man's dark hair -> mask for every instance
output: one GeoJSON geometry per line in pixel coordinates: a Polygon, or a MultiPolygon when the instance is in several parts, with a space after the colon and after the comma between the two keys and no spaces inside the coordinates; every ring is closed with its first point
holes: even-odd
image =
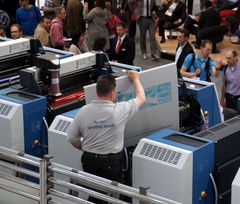
{"type": "Polygon", "coordinates": [[[103,51],[104,48],[107,42],[106,38],[102,37],[99,37],[94,40],[93,49],[95,51],[103,51]]]}
{"type": "Polygon", "coordinates": [[[54,11],[56,15],[57,16],[62,13],[65,9],[64,7],[60,6],[59,7],[55,7],[54,10],[54,11]]]}
{"type": "Polygon", "coordinates": [[[209,40],[202,40],[201,42],[201,46],[199,46],[204,48],[206,45],[207,44],[208,44],[212,45],[213,43],[209,40]]]}
{"type": "Polygon", "coordinates": [[[17,27],[20,33],[21,31],[22,33],[22,29],[20,25],[18,24],[13,24],[10,26],[10,30],[12,27],[17,27]]]}
{"type": "Polygon", "coordinates": [[[105,0],[95,0],[95,3],[96,7],[101,7],[99,8],[105,9],[105,0]]]}
{"type": "Polygon", "coordinates": [[[183,28],[184,29],[180,29],[177,31],[181,33],[184,34],[184,37],[189,37],[190,33],[187,29],[183,28]]]}
{"type": "Polygon", "coordinates": [[[206,2],[205,0],[204,6],[205,8],[209,8],[212,7],[212,2],[208,0],[206,2]]]}
{"type": "Polygon", "coordinates": [[[102,97],[106,96],[112,91],[116,88],[116,83],[115,78],[111,75],[102,75],[104,76],[100,76],[97,81],[96,92],[97,90],[97,96],[102,97]]]}
{"type": "Polygon", "coordinates": [[[40,18],[40,22],[42,22],[43,23],[45,19],[47,19],[51,20],[51,18],[49,16],[45,15],[44,15],[40,18]]]}
{"type": "Polygon", "coordinates": [[[70,42],[78,47],[79,40],[80,36],[84,34],[84,32],[82,31],[78,31],[76,32],[75,32],[71,35],[72,41],[70,42]]]}
{"type": "Polygon", "coordinates": [[[124,28],[126,28],[127,27],[125,22],[121,21],[121,22],[116,23],[116,27],[121,26],[124,28]]]}

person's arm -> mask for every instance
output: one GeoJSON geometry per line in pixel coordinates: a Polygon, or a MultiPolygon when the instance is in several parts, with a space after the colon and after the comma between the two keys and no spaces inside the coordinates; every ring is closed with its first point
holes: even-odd
{"type": "Polygon", "coordinates": [[[39,24],[41,17],[41,13],[39,7],[35,7],[36,11],[36,17],[39,24]]]}
{"type": "Polygon", "coordinates": [[[20,25],[21,27],[21,22],[20,13],[20,9],[22,8],[18,8],[16,12],[16,23],[20,25]]]}
{"type": "Polygon", "coordinates": [[[140,80],[139,76],[137,72],[130,72],[128,71],[127,73],[129,78],[132,82],[133,83],[136,95],[136,103],[137,103],[139,107],[143,105],[146,101],[145,91],[144,90],[140,81],[140,80]]]}
{"type": "Polygon", "coordinates": [[[218,77],[219,74],[218,69],[219,68],[213,67],[212,70],[213,75],[216,77],[218,77]]]}
{"type": "Polygon", "coordinates": [[[225,95],[226,89],[225,82],[223,82],[222,87],[221,98],[220,103],[222,107],[225,107],[226,106],[225,101],[225,95]]]}
{"type": "Polygon", "coordinates": [[[183,65],[180,70],[181,75],[184,77],[192,78],[193,77],[198,77],[200,74],[201,69],[196,67],[195,66],[195,70],[194,73],[191,69],[193,63],[192,62],[194,55],[195,54],[188,54],[185,59],[183,65]]]}
{"type": "Polygon", "coordinates": [[[83,12],[83,17],[85,21],[89,10],[88,7],[88,2],[86,2],[84,3],[83,12]]]}
{"type": "Polygon", "coordinates": [[[198,68],[194,71],[196,72],[188,72],[186,68],[184,67],[182,67],[180,71],[181,75],[184,77],[193,78],[194,77],[198,77],[200,74],[200,70],[201,72],[200,68],[198,68]]]}
{"type": "Polygon", "coordinates": [[[222,84],[221,96],[220,103],[222,107],[225,107],[226,106],[225,99],[226,87],[227,83],[226,85],[225,71],[223,71],[222,84]]]}
{"type": "Polygon", "coordinates": [[[76,140],[78,141],[73,141],[71,142],[72,146],[73,146],[77,149],[82,150],[82,144],[80,140],[76,140]]]}
{"type": "MultiPolygon", "coordinates": [[[[96,9],[96,7],[91,10],[90,10],[86,15],[84,11],[84,15],[83,13],[84,16],[84,19],[89,22],[93,21],[93,20],[97,15],[98,17],[98,11],[96,9]]],[[[85,6],[85,4],[83,5],[85,6]]],[[[85,7],[83,8],[85,9],[85,7]]]]}
{"type": "Polygon", "coordinates": [[[80,130],[79,124],[80,118],[79,113],[78,113],[71,124],[68,132],[67,138],[67,142],[70,143],[76,148],[80,150],[82,149],[81,135],[80,130]]]}
{"type": "Polygon", "coordinates": [[[211,59],[212,72],[215,77],[218,77],[219,73],[218,69],[219,70],[220,70],[222,66],[222,62],[223,61],[219,60],[215,63],[216,62],[211,59]]]}

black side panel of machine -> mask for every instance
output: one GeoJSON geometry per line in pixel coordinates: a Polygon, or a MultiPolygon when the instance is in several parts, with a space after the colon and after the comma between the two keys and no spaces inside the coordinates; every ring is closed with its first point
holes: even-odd
{"type": "Polygon", "coordinates": [[[213,127],[208,129],[208,130],[196,134],[196,136],[205,138],[211,140],[215,142],[215,164],[219,166],[239,156],[240,154],[240,150],[239,146],[240,142],[240,116],[231,119],[225,122],[213,127]]]}
{"type": "Polygon", "coordinates": [[[20,54],[15,56],[11,58],[1,59],[0,68],[0,76],[2,76],[6,75],[10,73],[16,72],[21,69],[24,68],[29,67],[30,65],[30,54],[26,53],[24,54],[20,54]]]}
{"type": "Polygon", "coordinates": [[[215,174],[214,178],[215,177],[218,188],[219,197],[219,201],[223,198],[227,196],[227,197],[231,197],[231,185],[240,165],[240,155],[232,160],[227,162],[220,166],[216,166],[215,174]]]}
{"type": "Polygon", "coordinates": [[[196,136],[205,138],[211,140],[215,142],[215,158],[214,165],[215,169],[214,174],[214,178],[217,184],[218,194],[218,204],[231,204],[231,185],[234,178],[240,166],[240,150],[239,146],[240,142],[240,116],[236,117],[231,119],[200,133],[196,134],[196,136]]]}

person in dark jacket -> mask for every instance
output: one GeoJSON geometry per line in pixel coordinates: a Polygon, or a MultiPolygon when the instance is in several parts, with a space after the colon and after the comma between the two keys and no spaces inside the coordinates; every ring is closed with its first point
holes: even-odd
{"type": "Polygon", "coordinates": [[[163,1],[165,8],[160,12],[159,21],[159,35],[161,36],[161,40],[160,43],[164,43],[166,42],[165,35],[165,29],[167,29],[167,30],[176,28],[181,25],[182,25],[185,20],[186,16],[186,7],[184,3],[182,1],[178,0],[174,0],[171,2],[167,1],[163,1]]]}
{"type": "Polygon", "coordinates": [[[121,22],[116,25],[116,29],[117,35],[113,40],[111,44],[110,49],[108,53],[109,55],[109,59],[117,62],[126,64],[133,65],[133,61],[135,57],[135,44],[133,40],[127,35],[126,30],[126,26],[124,22],[121,22]]]}
{"type": "Polygon", "coordinates": [[[178,32],[177,36],[178,44],[176,51],[175,60],[177,67],[178,70],[180,70],[187,55],[193,53],[194,53],[193,47],[191,45],[188,41],[189,37],[189,31],[185,29],[180,29],[178,32]]]}

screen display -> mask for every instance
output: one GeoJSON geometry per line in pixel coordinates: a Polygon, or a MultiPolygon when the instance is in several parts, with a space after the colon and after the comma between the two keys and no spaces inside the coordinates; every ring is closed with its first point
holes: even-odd
{"type": "Polygon", "coordinates": [[[173,134],[163,137],[168,140],[176,142],[190,146],[195,147],[200,147],[208,143],[208,142],[196,139],[197,138],[192,138],[179,134],[173,134]]]}
{"type": "Polygon", "coordinates": [[[38,97],[24,93],[18,92],[10,92],[6,94],[6,96],[14,98],[19,100],[26,101],[30,101],[38,99],[38,97]]]}

